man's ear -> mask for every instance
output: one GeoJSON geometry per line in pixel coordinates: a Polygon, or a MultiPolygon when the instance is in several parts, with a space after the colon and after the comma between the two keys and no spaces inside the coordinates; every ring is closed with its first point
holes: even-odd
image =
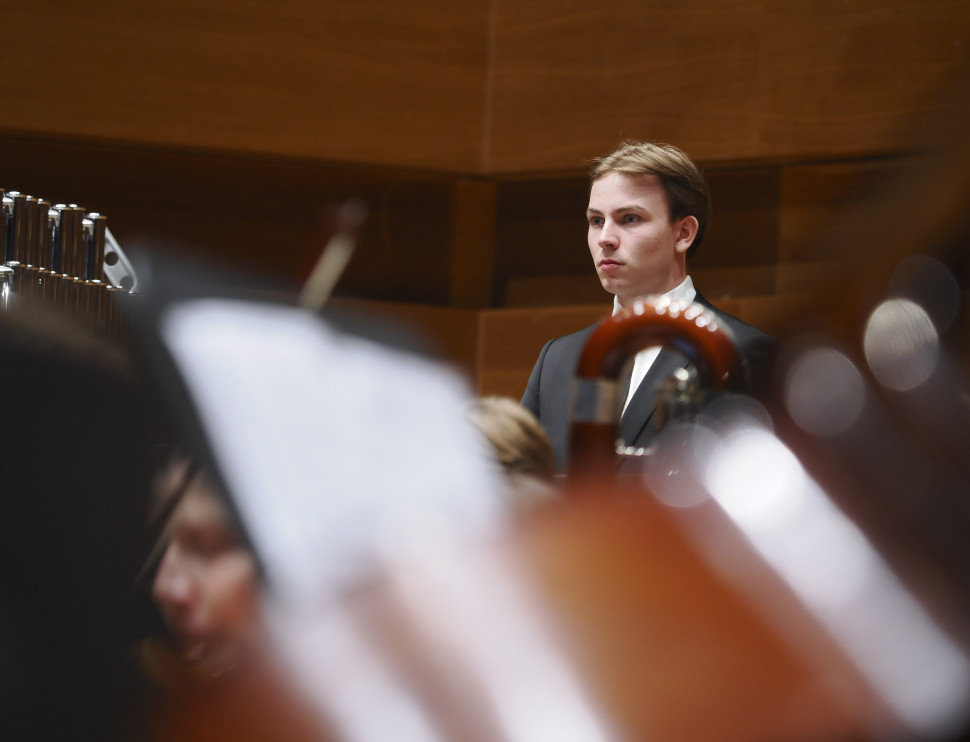
{"type": "Polygon", "coordinates": [[[680,220],[677,226],[677,240],[675,244],[675,250],[679,253],[686,253],[696,238],[699,228],[699,222],[693,215],[689,215],[680,220]]]}

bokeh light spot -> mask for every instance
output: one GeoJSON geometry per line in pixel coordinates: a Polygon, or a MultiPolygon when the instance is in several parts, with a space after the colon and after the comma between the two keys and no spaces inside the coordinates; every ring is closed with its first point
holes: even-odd
{"type": "Polygon", "coordinates": [[[868,321],[864,337],[864,348],[866,357],[873,374],[884,387],[899,391],[908,391],[924,383],[935,370],[939,355],[939,338],[935,327],[927,312],[919,305],[909,299],[896,299],[886,300],[874,310],[868,321]]]}
{"type": "Polygon", "coordinates": [[[806,351],[794,361],[788,372],[785,383],[785,404],[794,422],[807,432],[819,436],[832,436],[844,431],[858,419],[864,407],[866,392],[862,376],[853,363],[842,353],[832,348],[819,347],[806,351]]]}

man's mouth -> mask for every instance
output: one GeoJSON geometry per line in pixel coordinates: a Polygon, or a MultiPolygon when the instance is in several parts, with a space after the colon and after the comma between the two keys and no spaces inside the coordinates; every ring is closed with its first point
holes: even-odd
{"type": "Polygon", "coordinates": [[[609,259],[604,259],[599,261],[598,265],[600,269],[607,270],[620,267],[623,264],[615,260],[609,259]]]}

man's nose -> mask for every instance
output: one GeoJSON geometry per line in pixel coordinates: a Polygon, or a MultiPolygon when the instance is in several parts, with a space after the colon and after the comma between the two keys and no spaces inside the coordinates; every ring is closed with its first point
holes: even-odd
{"type": "Polygon", "coordinates": [[[192,597],[192,578],[171,545],[165,552],[161,561],[153,586],[153,597],[160,603],[172,606],[177,605],[184,605],[190,602],[192,597]]]}
{"type": "Polygon", "coordinates": [[[618,236],[615,226],[611,221],[607,220],[604,223],[599,236],[598,244],[603,248],[615,248],[618,244],[618,236]]]}

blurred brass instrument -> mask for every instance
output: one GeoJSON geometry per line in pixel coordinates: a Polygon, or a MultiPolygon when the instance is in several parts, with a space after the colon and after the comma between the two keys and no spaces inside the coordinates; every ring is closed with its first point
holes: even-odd
{"type": "Polygon", "coordinates": [[[0,309],[8,308],[15,302],[36,302],[68,315],[110,341],[126,343],[129,333],[131,301],[138,284],[134,272],[124,253],[107,228],[107,217],[74,204],[52,204],[46,200],[18,192],[0,190],[0,247],[3,251],[3,263],[0,271],[0,309]]]}

